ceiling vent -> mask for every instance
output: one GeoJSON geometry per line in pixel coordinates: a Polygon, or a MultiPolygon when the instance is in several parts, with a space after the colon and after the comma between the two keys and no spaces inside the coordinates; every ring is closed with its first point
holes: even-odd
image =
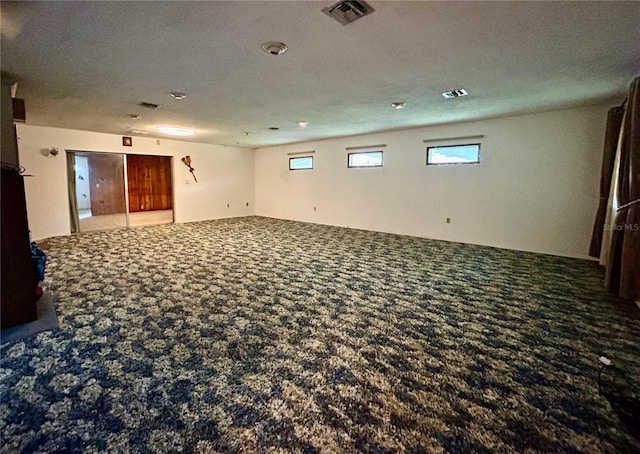
{"type": "Polygon", "coordinates": [[[146,102],[140,102],[139,105],[140,106],[145,108],[154,109],[154,110],[160,108],[161,106],[157,104],[146,102]]]}
{"type": "Polygon", "coordinates": [[[450,90],[452,91],[447,91],[442,93],[442,96],[448,99],[455,98],[468,95],[468,92],[463,88],[459,88],[461,89],[450,90]]]}
{"type": "Polygon", "coordinates": [[[346,25],[373,12],[374,8],[364,1],[348,0],[344,0],[322,9],[323,12],[333,18],[342,25],[346,25]]]}

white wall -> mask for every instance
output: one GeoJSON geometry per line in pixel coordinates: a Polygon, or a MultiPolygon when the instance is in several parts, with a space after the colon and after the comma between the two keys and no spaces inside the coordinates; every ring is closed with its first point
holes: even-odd
{"type": "Polygon", "coordinates": [[[254,215],[254,150],[240,148],[161,139],[159,146],[154,138],[133,137],[133,147],[122,147],[122,136],[116,135],[18,124],[18,145],[21,164],[32,177],[25,178],[25,185],[29,225],[34,240],[70,234],[65,150],[110,152],[173,156],[174,196],[174,216],[177,223],[229,217],[254,215]],[[194,182],[188,168],[179,160],[186,155],[191,156],[198,182],[194,182]],[[43,155],[52,147],[56,147],[61,151],[57,158],[43,155]]]}
{"type": "MultiPolygon", "coordinates": [[[[421,128],[258,149],[255,154],[256,215],[373,230],[512,249],[586,258],[598,199],[598,191],[607,106],[595,106],[465,123],[421,128]],[[484,134],[481,147],[481,164],[475,165],[426,166],[426,139],[472,135],[484,134]],[[384,144],[384,168],[348,169],[346,147],[384,144]],[[289,171],[287,152],[314,150],[314,171],[289,171]]],[[[432,144],[466,143],[470,140],[436,142],[432,144]]]]}

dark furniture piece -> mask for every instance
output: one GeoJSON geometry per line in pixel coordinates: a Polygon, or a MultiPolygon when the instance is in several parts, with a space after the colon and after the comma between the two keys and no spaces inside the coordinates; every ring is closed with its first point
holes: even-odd
{"type": "Polygon", "coordinates": [[[1,240],[1,285],[0,289],[1,327],[4,328],[32,321],[37,319],[37,297],[35,292],[37,285],[30,250],[30,243],[23,178],[16,170],[2,169],[1,178],[0,232],[1,240]]]}

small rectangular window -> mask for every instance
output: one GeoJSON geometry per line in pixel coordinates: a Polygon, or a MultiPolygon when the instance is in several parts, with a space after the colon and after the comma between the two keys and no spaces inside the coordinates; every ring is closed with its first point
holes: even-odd
{"type": "Polygon", "coordinates": [[[478,164],[479,162],[480,144],[470,144],[466,145],[457,145],[447,146],[427,147],[427,165],[454,164],[478,164]]]}
{"type": "Polygon", "coordinates": [[[372,151],[370,152],[357,152],[348,154],[348,168],[361,167],[383,167],[383,151],[372,151]]]}
{"type": "Polygon", "coordinates": [[[289,158],[289,170],[304,170],[313,169],[313,156],[305,156],[303,157],[297,157],[289,158]]]}

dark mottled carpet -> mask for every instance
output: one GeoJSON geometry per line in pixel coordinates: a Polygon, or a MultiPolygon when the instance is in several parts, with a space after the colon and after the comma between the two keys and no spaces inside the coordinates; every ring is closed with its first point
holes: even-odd
{"type": "Polygon", "coordinates": [[[624,419],[598,388],[599,356],[605,355],[632,377],[640,377],[640,312],[634,304],[613,299],[602,289],[603,270],[594,262],[364,231],[255,217],[102,232],[50,239],[45,246],[50,259],[45,285],[56,297],[60,329],[3,345],[0,366],[0,429],[3,452],[300,452],[407,452],[640,452],[634,420],[624,419]]]}

